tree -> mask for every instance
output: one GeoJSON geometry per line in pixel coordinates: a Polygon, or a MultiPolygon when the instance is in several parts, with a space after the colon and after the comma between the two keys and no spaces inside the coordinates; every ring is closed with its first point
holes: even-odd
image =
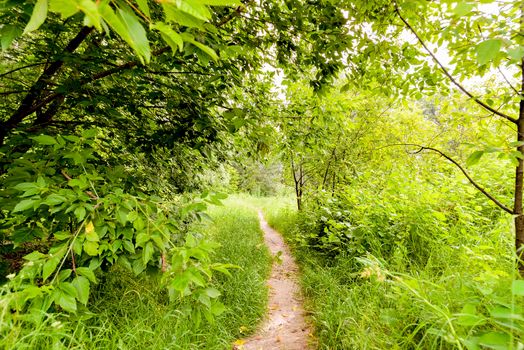
{"type": "MultiPolygon", "coordinates": [[[[400,21],[409,32],[414,35],[425,52],[434,62],[449,82],[462,92],[472,101],[489,113],[501,119],[502,122],[514,125],[516,133],[515,141],[509,144],[514,149],[506,154],[515,162],[515,178],[512,207],[505,205],[495,198],[469,177],[464,169],[448,156],[437,150],[443,156],[458,166],[468,179],[492,201],[503,210],[513,215],[515,219],[515,247],[521,273],[523,273],[522,255],[524,247],[524,223],[523,200],[524,172],[524,104],[522,100],[524,88],[524,71],[522,41],[519,33],[522,28],[521,2],[508,2],[501,4],[489,1],[482,4],[452,1],[430,3],[420,2],[411,2],[393,3],[395,20],[400,21]],[[497,70],[507,84],[504,89],[480,91],[469,91],[461,81],[468,78],[486,76],[491,70],[497,70]],[[444,64],[430,48],[431,45],[437,45],[446,49],[451,58],[450,62],[455,68],[448,68],[444,64]],[[487,3],[496,6],[488,8],[487,3]]],[[[473,153],[468,163],[472,164],[484,154],[485,149],[473,153]]]]}

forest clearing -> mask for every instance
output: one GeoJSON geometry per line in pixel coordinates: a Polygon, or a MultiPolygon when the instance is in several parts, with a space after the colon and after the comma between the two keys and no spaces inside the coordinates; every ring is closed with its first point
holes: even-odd
{"type": "Polygon", "coordinates": [[[524,350],[524,2],[509,0],[0,0],[0,349],[270,349],[411,349],[524,350]]]}

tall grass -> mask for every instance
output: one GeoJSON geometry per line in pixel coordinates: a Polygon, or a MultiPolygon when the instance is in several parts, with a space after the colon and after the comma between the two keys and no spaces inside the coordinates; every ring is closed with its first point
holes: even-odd
{"type": "MultiPolygon", "coordinates": [[[[410,256],[402,256],[387,260],[380,256],[364,255],[360,257],[342,252],[334,256],[305,245],[296,244],[295,236],[308,234],[302,231],[304,216],[297,213],[290,199],[270,198],[253,200],[263,208],[269,224],[281,232],[292,246],[301,269],[301,283],[306,299],[306,308],[314,322],[319,349],[521,349],[524,336],[523,300],[519,293],[512,295],[512,284],[514,277],[514,267],[511,257],[511,238],[506,232],[510,224],[506,219],[490,224],[491,230],[480,234],[462,236],[462,244],[453,246],[441,244],[437,238],[425,251],[430,252],[423,264],[412,266],[398,260],[407,260],[410,256]]],[[[447,234],[474,229],[463,226],[453,228],[453,232],[447,234]]]]}
{"type": "MultiPolygon", "coordinates": [[[[89,312],[82,313],[78,316],[61,314],[46,315],[42,320],[32,321],[19,319],[8,332],[8,336],[0,340],[0,349],[161,349],[229,349],[234,340],[252,332],[266,312],[267,288],[265,281],[270,271],[271,258],[265,247],[255,211],[246,207],[244,203],[236,198],[226,201],[225,206],[211,208],[209,214],[213,220],[192,228],[221,244],[213,259],[217,262],[239,265],[239,269],[232,270],[232,276],[219,275],[214,280],[214,286],[223,293],[220,299],[228,310],[217,317],[214,324],[203,322],[198,326],[181,312],[181,305],[169,303],[167,294],[160,286],[160,276],[148,276],[137,278],[121,268],[114,268],[100,282],[89,305],[89,312]]],[[[8,297],[5,293],[0,299],[8,297]]]]}

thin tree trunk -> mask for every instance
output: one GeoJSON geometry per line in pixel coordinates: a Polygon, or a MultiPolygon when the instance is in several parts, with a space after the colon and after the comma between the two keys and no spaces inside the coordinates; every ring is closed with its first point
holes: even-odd
{"type": "MultiPolygon", "coordinates": [[[[517,263],[520,274],[524,276],[524,264],[522,260],[523,256],[524,240],[524,224],[523,201],[524,173],[524,160],[518,157],[518,165],[516,169],[514,200],[514,212],[515,216],[514,220],[515,226],[515,246],[517,257],[517,263]]],[[[524,154],[524,58],[521,63],[522,80],[521,84],[521,100],[519,106],[519,117],[517,127],[519,145],[517,149],[522,154],[524,154]]]]}
{"type": "Polygon", "coordinates": [[[296,174],[297,169],[296,169],[294,161],[293,156],[291,156],[291,168],[293,176],[295,192],[296,196],[297,210],[301,210],[302,209],[302,205],[301,201],[302,197],[300,185],[300,178],[297,178],[297,172],[296,174]]]}

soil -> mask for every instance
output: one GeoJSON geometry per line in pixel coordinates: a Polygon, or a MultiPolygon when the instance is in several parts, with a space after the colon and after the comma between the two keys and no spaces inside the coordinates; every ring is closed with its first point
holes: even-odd
{"type": "Polygon", "coordinates": [[[311,343],[312,339],[311,328],[306,322],[299,286],[297,282],[298,268],[290,252],[281,235],[270,227],[259,210],[260,225],[264,233],[265,242],[274,258],[272,270],[268,283],[269,287],[269,311],[267,317],[262,326],[254,335],[246,339],[243,344],[233,348],[240,350],[303,350],[312,349],[311,343]]]}

